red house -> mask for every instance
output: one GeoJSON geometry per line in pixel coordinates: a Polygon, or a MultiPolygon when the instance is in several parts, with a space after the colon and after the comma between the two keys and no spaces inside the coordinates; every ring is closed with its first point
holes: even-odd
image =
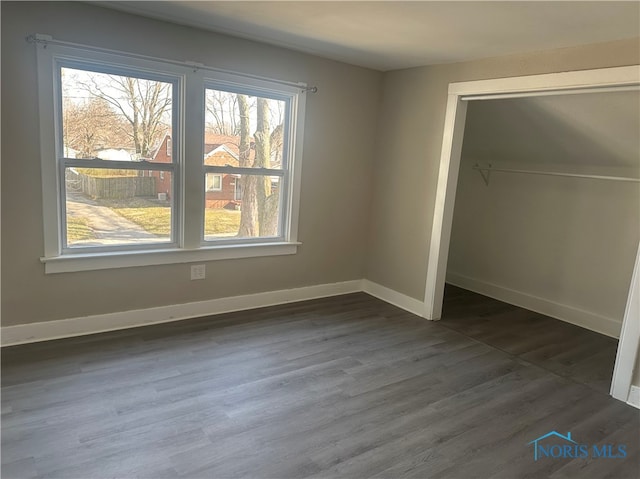
{"type": "MultiPolygon", "coordinates": [[[[205,182],[206,194],[206,208],[217,208],[238,209],[241,203],[240,175],[230,174],[221,174],[207,173],[205,182]]],[[[205,151],[204,164],[212,166],[239,166],[239,162],[237,154],[226,143],[219,144],[213,143],[205,145],[205,151]]]]}
{"type": "MultiPolygon", "coordinates": [[[[241,203],[240,175],[207,173],[205,183],[206,193],[206,208],[219,208],[238,209],[241,203]]],[[[237,138],[219,135],[207,135],[205,147],[204,164],[216,166],[239,166],[237,138]]],[[[166,134],[150,161],[157,163],[170,163],[172,152],[171,136],[166,134]]],[[[150,171],[150,175],[156,177],[156,187],[158,194],[163,194],[170,200],[172,189],[170,175],[161,171],[150,171]]]]}
{"type": "MultiPolygon", "coordinates": [[[[170,135],[166,134],[158,148],[157,148],[150,161],[157,163],[170,163],[172,160],[172,144],[170,135]]],[[[169,173],[161,171],[148,171],[149,175],[156,177],[156,190],[159,196],[163,194],[166,195],[167,200],[171,198],[172,190],[171,178],[169,173]]]]}

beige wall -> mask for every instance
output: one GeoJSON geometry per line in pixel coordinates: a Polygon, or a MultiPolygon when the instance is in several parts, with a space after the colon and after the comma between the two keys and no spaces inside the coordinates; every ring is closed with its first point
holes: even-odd
{"type": "Polygon", "coordinates": [[[556,95],[469,102],[464,133],[462,156],[473,161],[516,164],[526,164],[535,168],[568,170],[578,172],[586,170],[609,170],[612,175],[640,177],[640,145],[638,139],[640,128],[640,90],[626,90],[584,94],[556,95]]]}
{"type": "Polygon", "coordinates": [[[5,326],[196,301],[236,295],[363,278],[368,220],[374,134],[378,113],[381,73],[261,44],[143,18],[81,3],[2,3],[2,319],[5,326]],[[33,33],[46,33],[63,40],[181,60],[192,60],[222,68],[309,83],[319,88],[318,94],[308,96],[305,138],[299,237],[303,243],[297,255],[211,262],[207,266],[208,278],[203,281],[189,281],[189,264],[46,275],[39,259],[43,254],[43,242],[37,100],[35,47],[25,42],[25,36],[33,33]]]}
{"type": "Polygon", "coordinates": [[[454,64],[409,69],[385,74],[378,132],[379,141],[375,159],[370,238],[366,275],[368,279],[417,299],[424,299],[427,256],[436,188],[448,84],[452,82],[628,65],[640,63],[640,44],[637,39],[602,44],[454,64]]]}
{"type": "Polygon", "coordinates": [[[355,279],[364,277],[412,297],[422,300],[442,133],[448,82],[625,65],[640,63],[638,40],[633,40],[471,62],[410,69],[384,74],[266,45],[130,15],[80,3],[2,3],[2,284],[2,308],[3,326],[189,302],[257,292],[355,279]],[[36,32],[75,42],[169,58],[194,60],[232,70],[308,82],[319,87],[319,94],[308,96],[299,235],[303,245],[295,256],[210,262],[206,281],[190,282],[188,264],[48,275],[38,258],[43,255],[35,50],[23,37],[36,32]]]}

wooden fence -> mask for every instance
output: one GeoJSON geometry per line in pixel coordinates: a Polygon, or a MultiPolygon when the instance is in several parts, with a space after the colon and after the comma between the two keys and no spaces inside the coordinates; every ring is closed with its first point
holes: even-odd
{"type": "Polygon", "coordinates": [[[211,209],[220,209],[222,208],[230,210],[239,210],[241,206],[241,201],[237,200],[214,200],[206,199],[206,203],[205,207],[211,209]]]}
{"type": "Polygon", "coordinates": [[[69,169],[66,174],[67,188],[79,191],[93,198],[123,199],[138,196],[157,197],[156,177],[141,177],[137,176],[133,177],[98,177],[85,175],[69,169]]]}

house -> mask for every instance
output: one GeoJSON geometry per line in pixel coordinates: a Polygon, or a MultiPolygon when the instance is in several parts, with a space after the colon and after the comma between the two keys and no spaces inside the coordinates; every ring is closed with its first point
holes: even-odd
{"type": "Polygon", "coordinates": [[[133,161],[132,153],[124,149],[120,148],[102,148],[96,151],[96,157],[104,160],[119,161],[133,161]]]}
{"type": "MultiPolygon", "coordinates": [[[[207,208],[217,208],[236,209],[240,208],[242,195],[240,180],[242,175],[234,174],[225,174],[207,173],[205,181],[205,199],[207,208]]],[[[223,143],[205,143],[205,151],[204,164],[211,166],[239,166],[239,161],[238,156],[230,147],[223,143]]]]}
{"type": "MultiPolygon", "coordinates": [[[[305,478],[413,477],[417,478],[638,477],[640,446],[638,437],[640,313],[639,62],[640,4],[629,2],[2,2],[1,8],[2,72],[2,309],[2,475],[9,478],[200,477],[305,478]],[[163,84],[165,115],[180,125],[160,146],[151,162],[128,161],[127,168],[146,172],[173,159],[171,141],[181,144],[176,181],[153,177],[173,205],[131,199],[100,201],[78,198],[65,189],[64,174],[84,160],[63,157],[64,101],[78,95],[75,88],[62,88],[66,66],[115,89],[119,76],[141,88],[122,91],[119,101],[147,99],[145,85],[163,84]],[[284,125],[282,169],[240,170],[235,142],[204,135],[208,116],[206,94],[213,91],[252,125],[245,133],[256,139],[284,125]],[[584,444],[626,445],[627,458],[576,458],[574,439],[584,444]],[[573,456],[535,461],[531,439],[550,429],[574,433],[548,436],[535,445],[569,447],[573,456]],[[248,172],[278,185],[282,201],[236,188],[248,172]]],[[[111,160],[90,163],[104,170],[111,160]]]]}
{"type": "MultiPolygon", "coordinates": [[[[215,208],[238,209],[241,203],[241,196],[240,175],[234,174],[220,174],[208,173],[205,179],[206,197],[206,208],[215,208]]],[[[212,166],[239,166],[237,138],[227,136],[208,134],[206,140],[205,147],[204,164],[212,166]]],[[[149,161],[156,163],[170,163],[172,159],[172,142],[170,134],[166,133],[149,161]]],[[[168,199],[171,198],[171,181],[168,175],[161,171],[149,171],[147,174],[156,178],[157,191],[168,199]]],[[[253,149],[252,155],[256,153],[253,149]]]]}
{"type": "MultiPolygon", "coordinates": [[[[172,184],[170,175],[162,171],[150,170],[142,173],[156,178],[156,190],[160,198],[170,200],[172,196],[172,184]]],[[[149,162],[160,163],[172,163],[172,150],[171,137],[169,133],[166,133],[160,143],[151,156],[149,162]]]]}
{"type": "Polygon", "coordinates": [[[66,145],[65,144],[63,151],[64,156],[68,158],[75,158],[77,157],[78,151],[66,145]]]}

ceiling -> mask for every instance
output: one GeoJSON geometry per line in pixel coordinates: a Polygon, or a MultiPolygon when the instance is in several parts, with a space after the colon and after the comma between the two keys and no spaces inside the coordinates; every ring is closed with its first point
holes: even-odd
{"type": "Polygon", "coordinates": [[[283,2],[261,1],[105,1],[94,3],[110,8],[259,41],[383,71],[433,64],[457,62],[504,55],[544,50],[637,37],[640,33],[640,2],[505,2],[343,1],[287,1],[283,2]]]}
{"type": "Polygon", "coordinates": [[[524,163],[548,169],[554,167],[591,167],[627,169],[630,176],[636,177],[640,175],[640,93],[636,91],[617,91],[619,92],[554,95],[514,99],[471,101],[468,108],[462,154],[465,163],[524,163]]]}

